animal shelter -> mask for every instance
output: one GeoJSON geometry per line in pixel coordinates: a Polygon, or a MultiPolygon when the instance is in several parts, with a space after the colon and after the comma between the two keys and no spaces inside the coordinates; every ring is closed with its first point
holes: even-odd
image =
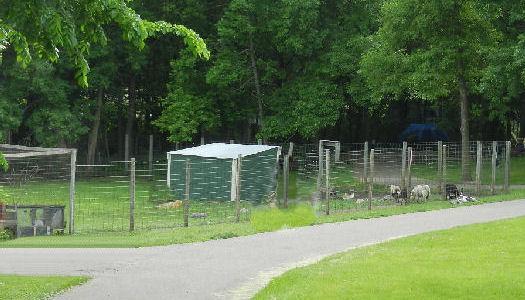
{"type": "Polygon", "coordinates": [[[275,191],[280,150],[278,146],[214,143],[168,152],[167,182],[172,197],[179,199],[184,199],[186,194],[186,188],[189,188],[189,199],[194,200],[235,200],[236,190],[240,187],[240,199],[246,201],[259,202],[275,191]],[[185,185],[188,181],[189,186],[185,185]]]}

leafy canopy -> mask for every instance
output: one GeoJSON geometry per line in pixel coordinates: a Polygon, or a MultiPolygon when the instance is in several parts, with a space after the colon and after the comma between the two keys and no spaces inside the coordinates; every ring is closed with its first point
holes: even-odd
{"type": "Polygon", "coordinates": [[[28,65],[34,55],[55,63],[62,53],[70,59],[76,70],[76,81],[83,86],[87,86],[87,76],[89,68],[86,58],[92,45],[105,45],[107,41],[105,25],[116,24],[122,31],[123,38],[140,49],[144,47],[146,39],[157,34],[174,33],[182,38],[187,46],[195,55],[208,59],[210,54],[203,40],[192,30],[182,25],[168,23],[163,21],[155,22],[144,20],[131,8],[127,5],[128,1],[124,0],[80,0],[76,1],[60,0],[44,1],[22,0],[0,0],[0,53],[10,45],[15,49],[18,62],[24,66],[28,65]]]}

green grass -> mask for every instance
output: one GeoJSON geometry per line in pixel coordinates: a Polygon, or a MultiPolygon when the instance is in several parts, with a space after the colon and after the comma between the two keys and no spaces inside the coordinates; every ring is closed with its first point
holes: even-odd
{"type": "MultiPolygon", "coordinates": [[[[525,185],[525,156],[519,157],[512,157],[510,171],[509,184],[514,185],[525,185]]],[[[421,165],[414,165],[412,168],[412,176],[429,180],[437,180],[437,165],[433,166],[421,165]]],[[[448,162],[447,164],[446,175],[447,181],[457,183],[462,182],[461,175],[461,169],[460,162],[448,162]]],[[[481,183],[485,185],[491,184],[492,172],[490,161],[483,161],[481,176],[481,183]]],[[[501,185],[504,183],[504,160],[497,166],[496,173],[496,184],[501,185]]],[[[473,180],[475,179],[475,161],[471,161],[470,175],[473,180]]]]}
{"type": "Polygon", "coordinates": [[[295,205],[286,210],[277,208],[256,210],[251,216],[251,223],[256,230],[260,232],[273,231],[285,228],[289,228],[312,225],[316,222],[316,216],[313,209],[310,205],[302,204],[300,205],[295,205]]]}
{"type": "Polygon", "coordinates": [[[0,275],[0,299],[20,300],[43,299],[49,298],[71,287],[85,283],[89,279],[85,277],[47,276],[30,276],[8,275],[0,275]]]}
{"type": "Polygon", "coordinates": [[[271,281],[268,286],[256,295],[254,299],[525,299],[525,293],[525,230],[525,218],[515,219],[468,226],[414,236],[354,250],[327,258],[313,265],[292,270],[271,281]]]}

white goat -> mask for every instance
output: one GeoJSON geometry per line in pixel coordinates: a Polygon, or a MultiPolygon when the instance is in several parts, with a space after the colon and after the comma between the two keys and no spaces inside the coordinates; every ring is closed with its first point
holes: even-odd
{"type": "Polygon", "coordinates": [[[427,201],[430,196],[430,189],[429,185],[416,185],[412,190],[410,196],[411,199],[414,199],[418,201],[418,202],[422,199],[427,201]]]}

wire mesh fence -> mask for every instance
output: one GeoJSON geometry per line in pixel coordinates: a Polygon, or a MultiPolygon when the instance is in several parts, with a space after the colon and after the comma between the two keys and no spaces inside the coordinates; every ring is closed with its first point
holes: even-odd
{"type": "Polygon", "coordinates": [[[255,156],[245,156],[233,159],[182,157],[168,160],[166,154],[146,156],[137,161],[113,161],[92,165],[72,164],[71,151],[22,149],[10,147],[0,149],[7,156],[10,166],[8,171],[0,174],[1,202],[8,204],[61,205],[65,207],[66,222],[73,223],[77,233],[109,231],[145,230],[240,222],[247,222],[255,209],[282,204],[284,195],[292,203],[311,203],[319,214],[341,213],[402,205],[409,202],[446,200],[446,185],[455,186],[462,195],[477,197],[505,192],[512,180],[510,171],[510,151],[508,142],[471,142],[468,149],[468,161],[463,163],[461,145],[457,143],[419,143],[415,144],[391,143],[341,143],[334,141],[323,141],[313,144],[282,144],[278,156],[273,152],[255,156]],[[422,199],[412,190],[419,185],[428,185],[430,194],[422,199]],[[72,200],[74,204],[73,219],[67,218],[72,200]],[[283,168],[286,164],[289,168],[285,182],[283,168]],[[400,188],[399,194],[392,194],[392,186],[400,188]],[[74,198],[71,199],[71,186],[74,182],[74,198]]]}

